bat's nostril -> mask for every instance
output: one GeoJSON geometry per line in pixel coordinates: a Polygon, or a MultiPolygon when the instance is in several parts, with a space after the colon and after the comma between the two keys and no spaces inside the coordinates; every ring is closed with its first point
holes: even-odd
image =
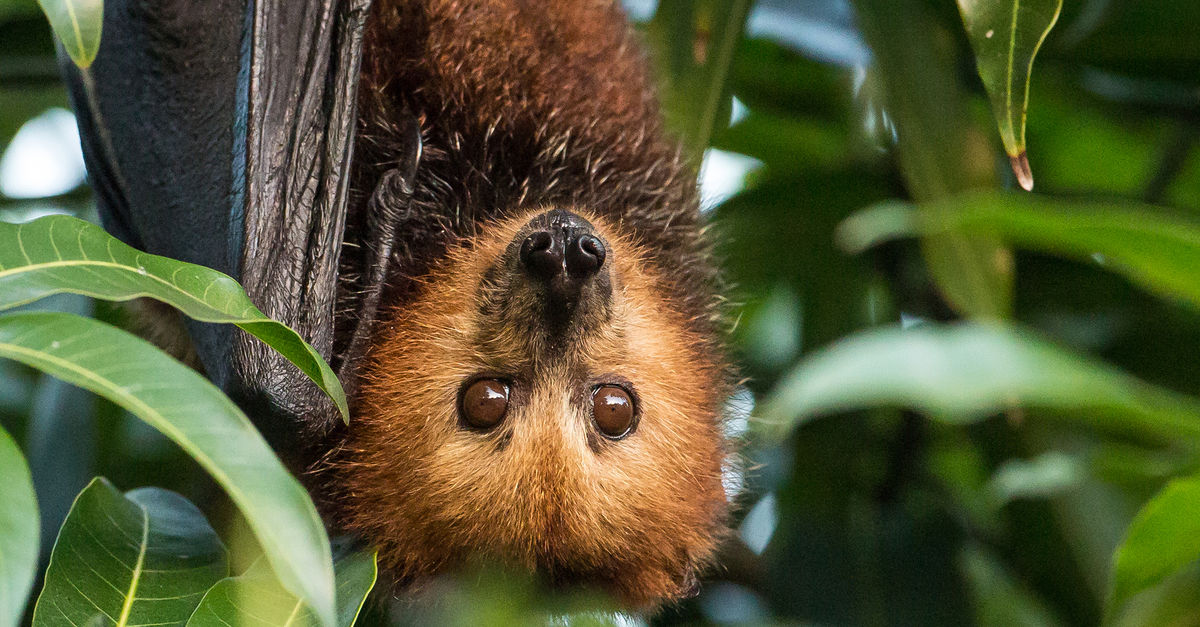
{"type": "Polygon", "coordinates": [[[603,265],[606,255],[606,251],[604,245],[598,237],[588,234],[576,238],[568,248],[566,256],[566,266],[569,274],[574,277],[583,278],[597,273],[603,265]]]}
{"type": "Polygon", "coordinates": [[[550,231],[537,231],[528,236],[523,243],[521,248],[520,257],[523,264],[532,274],[544,280],[551,279],[563,270],[563,245],[550,231]]]}

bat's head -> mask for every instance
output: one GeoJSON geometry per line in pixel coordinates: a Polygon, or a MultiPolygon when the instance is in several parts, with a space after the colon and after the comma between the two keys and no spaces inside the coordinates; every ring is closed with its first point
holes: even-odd
{"type": "Polygon", "coordinates": [[[708,563],[722,534],[727,507],[720,474],[726,453],[719,417],[728,389],[722,359],[673,306],[661,264],[617,225],[567,210],[536,211],[482,228],[476,237],[464,238],[426,278],[415,300],[384,316],[379,338],[366,366],[360,404],[339,462],[345,525],[379,547],[381,563],[403,582],[421,580],[478,555],[534,569],[558,584],[601,586],[629,605],[645,607],[686,594],[694,587],[696,570],[708,563]]]}

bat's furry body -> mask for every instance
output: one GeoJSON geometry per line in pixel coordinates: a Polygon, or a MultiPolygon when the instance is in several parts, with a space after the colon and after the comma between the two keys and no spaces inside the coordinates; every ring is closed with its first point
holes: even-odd
{"type": "Polygon", "coordinates": [[[647,606],[688,593],[722,535],[727,506],[720,475],[728,454],[719,422],[730,371],[722,355],[716,273],[698,209],[695,175],[665,133],[639,43],[614,0],[377,0],[367,23],[346,247],[342,261],[342,299],[349,303],[370,287],[375,266],[387,262],[377,321],[364,348],[355,349],[343,332],[339,348],[359,363],[354,418],[314,473],[333,521],[379,546],[381,563],[402,583],[419,581],[480,554],[536,569],[558,582],[599,585],[634,606],[647,606]],[[608,246],[607,262],[567,315],[557,311],[515,259],[521,242],[551,210],[570,211],[608,246]],[[486,432],[463,428],[455,402],[465,382],[482,375],[511,383],[511,403],[502,424],[486,432]],[[635,431],[618,441],[599,436],[591,417],[589,390],[608,382],[627,387],[640,408],[635,431]],[[396,240],[372,243],[355,240],[385,222],[396,240]],[[416,122],[423,147],[415,170],[409,126],[416,122]]]}
{"type": "Polygon", "coordinates": [[[717,274],[699,212],[694,171],[666,135],[639,43],[615,0],[375,0],[367,16],[364,1],[315,0],[238,4],[236,0],[113,1],[106,5],[106,47],[87,77],[67,69],[88,161],[107,227],[139,248],[231,270],[266,311],[293,325],[331,355],[353,404],[348,428],[267,349],[215,327],[192,325],[193,357],[248,410],[284,457],[301,469],[332,526],[378,546],[381,565],[399,585],[417,584],[479,555],[534,569],[556,583],[600,586],[633,607],[649,607],[690,592],[723,534],[727,509],[721,472],[729,457],[719,418],[732,378],[722,348],[717,274]],[[351,152],[348,101],[364,17],[356,134],[351,152]],[[343,246],[337,251],[345,177],[349,179],[343,246]],[[206,19],[220,28],[194,37],[206,19]],[[159,162],[179,167],[154,177],[159,162]]]}

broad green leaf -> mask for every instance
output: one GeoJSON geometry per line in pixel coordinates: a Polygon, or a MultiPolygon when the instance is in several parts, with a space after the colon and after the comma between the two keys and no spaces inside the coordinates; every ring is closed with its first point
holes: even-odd
{"type": "Polygon", "coordinates": [[[81,68],[87,68],[94,60],[99,49],[103,20],[103,0],[37,0],[68,55],[81,68]]]}
{"type": "Polygon", "coordinates": [[[333,371],[315,350],[290,328],[267,317],[253,305],[237,282],[222,273],[200,266],[140,252],[114,238],[99,227],[69,216],[49,216],[23,224],[0,223],[0,312],[56,293],[71,292],[106,300],[123,301],[141,297],[154,298],[177,308],[190,317],[206,322],[234,324],[269,345],[293,363],[333,399],[344,419],[348,420],[348,410],[344,392],[333,371]]]}
{"type": "Polygon", "coordinates": [[[1061,349],[1025,333],[1002,326],[963,324],[943,327],[887,328],[861,333],[808,357],[781,381],[759,414],[764,435],[781,438],[799,421],[826,413],[882,406],[910,407],[949,423],[972,422],[1016,406],[1033,406],[1065,411],[1099,425],[1175,438],[1184,435],[1200,439],[1200,401],[1148,384],[1098,362],[1061,349]]]}
{"type": "MultiPolygon", "coordinates": [[[[307,626],[319,624],[308,608],[281,587],[267,566],[258,560],[241,576],[223,579],[210,589],[187,623],[188,627],[216,627],[234,624],[248,627],[307,626]]],[[[355,622],[368,594],[374,585],[377,573],[375,554],[358,551],[345,553],[335,558],[334,565],[337,587],[337,627],[350,627],[355,622]]]]}
{"type": "MultiPolygon", "coordinates": [[[[915,0],[854,0],[862,30],[873,52],[873,65],[865,88],[879,93],[868,99],[881,101],[883,111],[877,115],[880,124],[894,127],[896,158],[911,196],[922,202],[933,201],[971,189],[988,189],[996,184],[988,136],[971,124],[968,96],[956,76],[955,60],[938,42],[941,24],[930,15],[926,3],[915,0]]],[[[948,304],[961,314],[978,319],[1005,319],[1011,311],[1012,273],[1011,254],[994,237],[949,233],[924,238],[920,244],[930,273],[948,304]]]]}
{"type": "Polygon", "coordinates": [[[1125,539],[1115,554],[1109,608],[1110,612],[1117,610],[1134,595],[1162,581],[1168,576],[1200,558],[1200,518],[1197,514],[1197,508],[1200,503],[1200,476],[1172,481],[1142,508],[1130,526],[1125,539]]]}
{"type": "Polygon", "coordinates": [[[1032,190],[1033,180],[1026,153],[1025,132],[1029,93],[1029,81],[1034,59],[1043,41],[1057,20],[1062,7],[1062,0],[957,0],[969,40],[975,53],[978,71],[990,98],[1001,136],[1019,183],[1026,190],[1032,190]]]}
{"type": "Polygon", "coordinates": [[[731,100],[727,83],[735,52],[741,39],[752,0],[661,0],[648,27],[648,39],[657,52],[656,57],[658,74],[668,126],[681,138],[689,154],[697,159],[708,146],[714,131],[726,123],[731,100]]]}
{"type": "Polygon", "coordinates": [[[206,590],[228,573],[226,549],[201,512],[180,495],[157,488],[142,488],[123,494],[102,478],[95,479],[78,495],[59,533],[46,574],[46,580],[34,611],[34,626],[83,625],[99,612],[118,626],[182,624],[198,604],[206,590]]]}
{"type": "Polygon", "coordinates": [[[1162,208],[1124,203],[1063,201],[1035,195],[988,194],[963,196],[939,203],[918,208],[902,203],[886,203],[853,215],[839,229],[839,241],[849,251],[859,251],[890,239],[955,231],[994,234],[1016,246],[1100,263],[1104,267],[1153,292],[1200,307],[1200,222],[1162,208]]]}
{"type": "Polygon", "coordinates": [[[977,624],[1013,627],[1052,627],[1059,624],[1039,599],[1008,572],[1001,561],[981,546],[971,544],[962,549],[959,558],[959,566],[970,588],[976,612],[977,624]]]}
{"type": "Polygon", "coordinates": [[[284,586],[314,608],[331,626],[333,614],[333,576],[328,543],[323,524],[303,487],[292,477],[242,412],[212,383],[143,340],[114,327],[86,318],[60,313],[11,313],[0,316],[0,356],[19,361],[103,396],[130,411],[175,441],[221,484],[244,515],[284,586]]]}
{"type": "Polygon", "coordinates": [[[0,547],[0,627],[16,626],[21,617],[36,574],[39,542],[39,516],[29,469],[19,449],[7,432],[0,428],[0,487],[0,547]]]}

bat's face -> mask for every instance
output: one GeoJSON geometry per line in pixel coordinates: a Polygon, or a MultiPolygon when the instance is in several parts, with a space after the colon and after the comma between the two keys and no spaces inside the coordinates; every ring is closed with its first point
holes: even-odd
{"type": "Polygon", "coordinates": [[[486,228],[454,250],[427,279],[416,301],[388,314],[366,370],[361,405],[340,463],[345,525],[379,547],[381,563],[407,582],[450,569],[470,556],[491,557],[535,569],[559,583],[599,585],[633,606],[646,606],[687,593],[693,587],[695,571],[710,559],[723,528],[726,503],[720,475],[726,452],[718,417],[727,390],[719,357],[705,353],[705,344],[675,312],[662,287],[665,278],[646,261],[651,256],[615,227],[567,211],[532,212],[486,228]]]}

